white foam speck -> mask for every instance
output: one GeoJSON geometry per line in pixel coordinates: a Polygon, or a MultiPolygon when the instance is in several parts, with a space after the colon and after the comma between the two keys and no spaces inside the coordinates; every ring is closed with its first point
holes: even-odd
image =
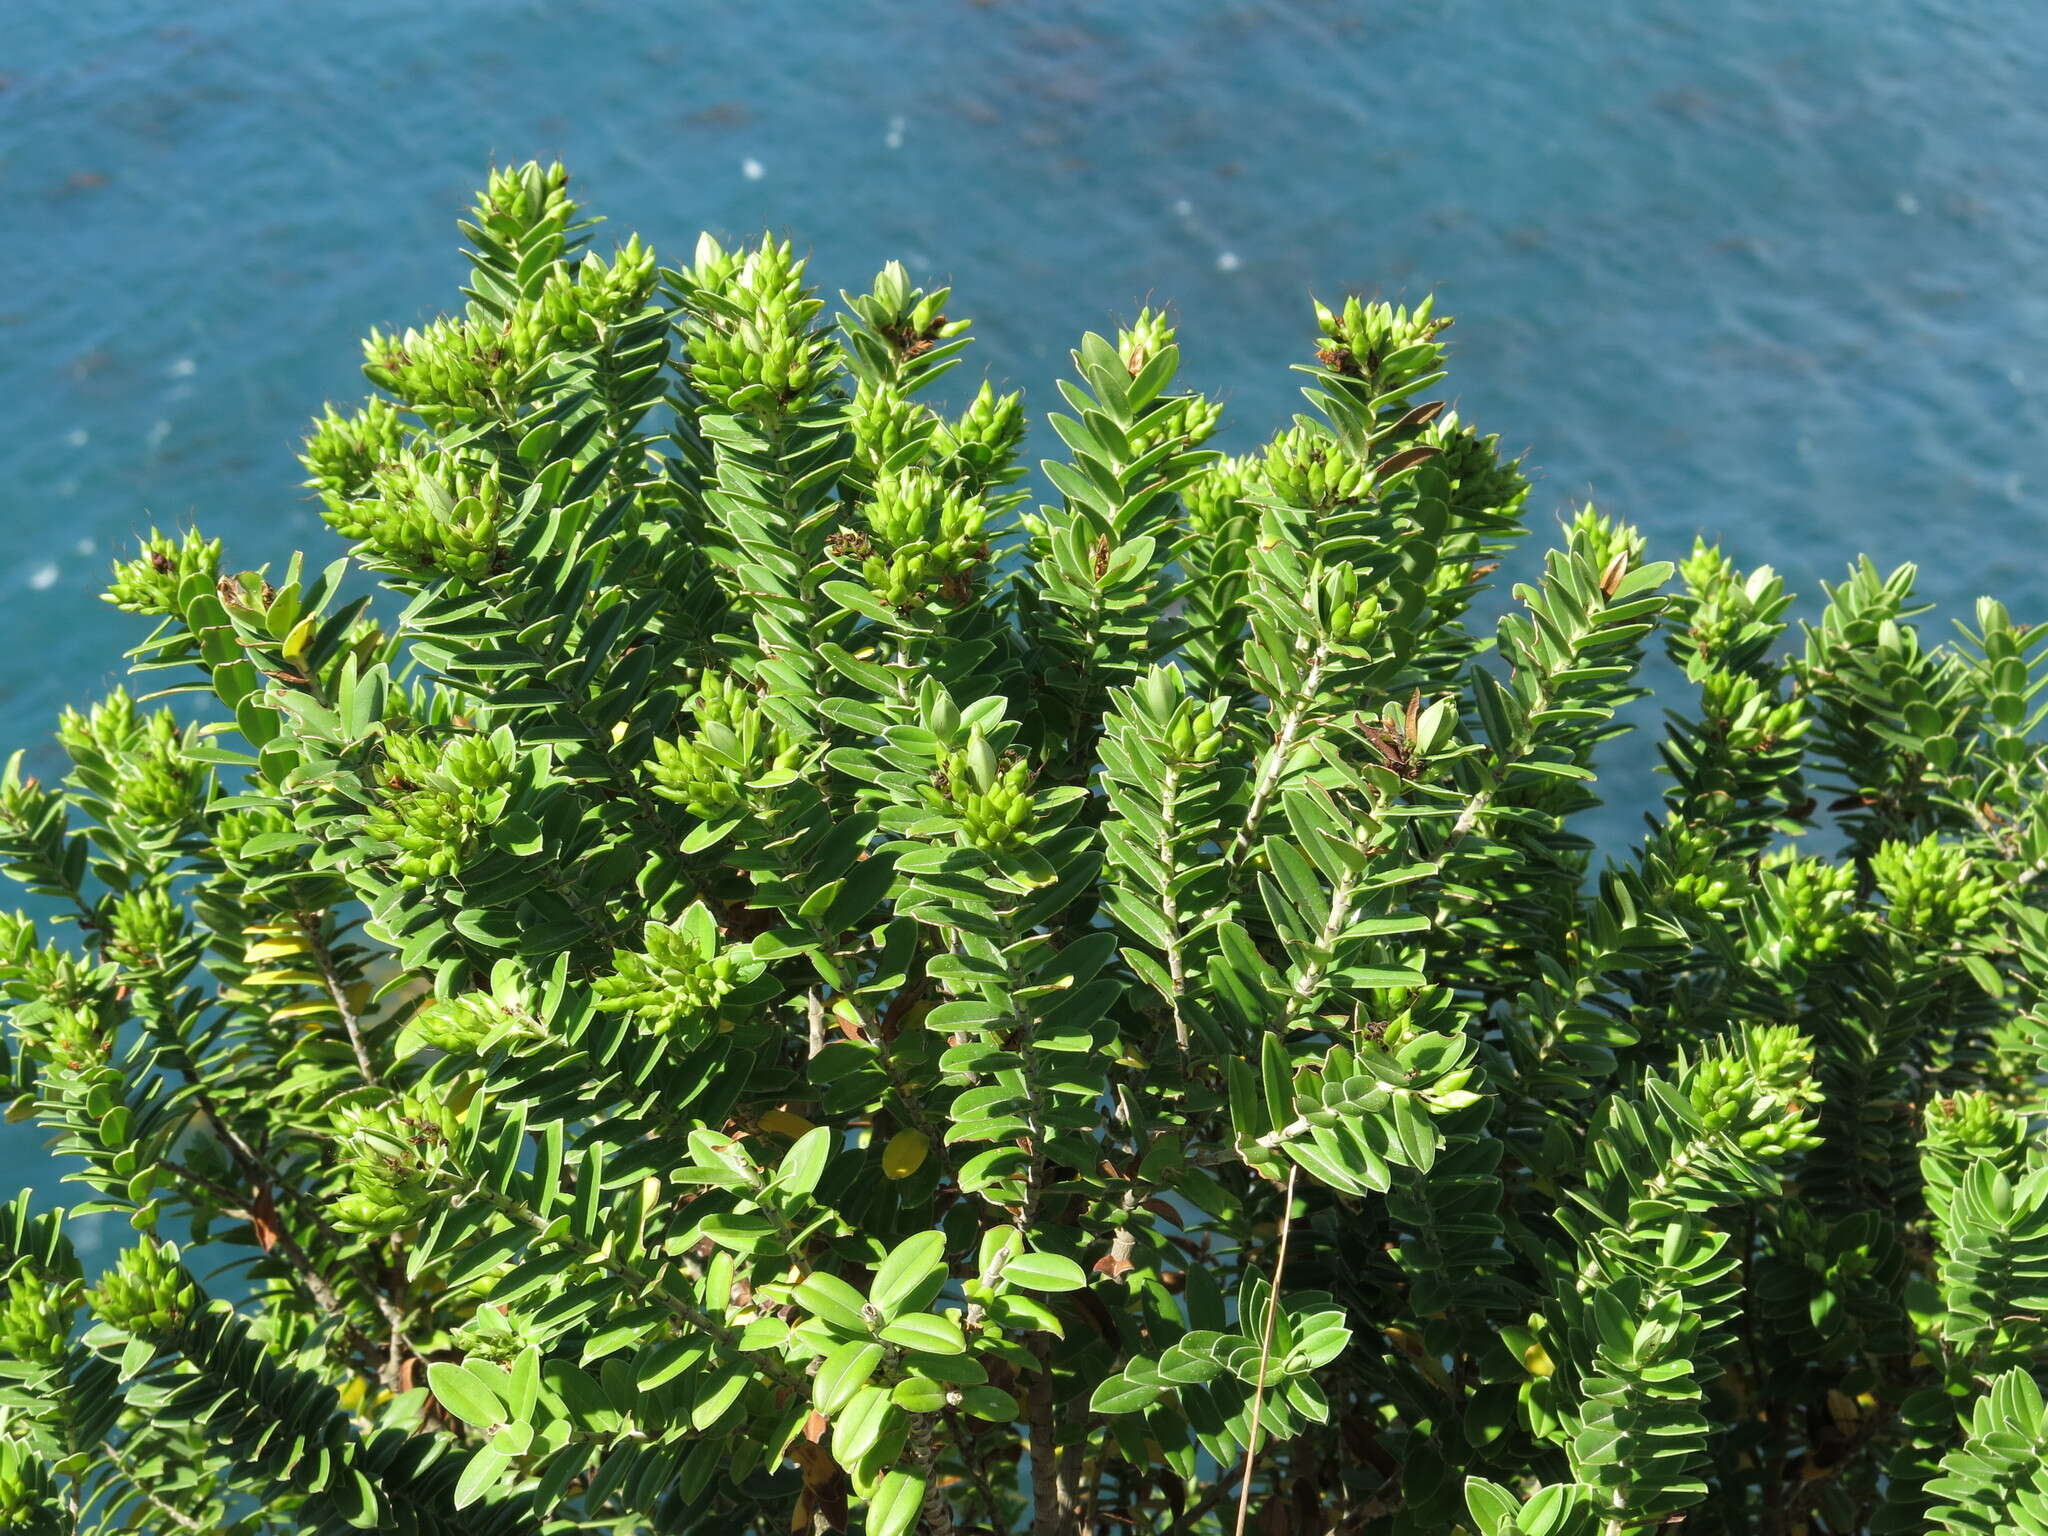
{"type": "Polygon", "coordinates": [[[153,450],[161,446],[170,434],[171,428],[169,421],[161,419],[154,423],[146,436],[147,446],[153,450]]]}
{"type": "Polygon", "coordinates": [[[884,141],[886,148],[893,150],[900,149],[904,142],[905,129],[907,125],[904,117],[898,115],[890,118],[884,141]]]}
{"type": "Polygon", "coordinates": [[[757,181],[763,178],[765,174],[765,168],[759,160],[749,156],[743,162],[741,167],[743,176],[749,181],[757,181]]]}
{"type": "Polygon", "coordinates": [[[84,447],[89,441],[90,433],[83,427],[74,429],[66,434],[65,441],[70,447],[84,447]]]}
{"type": "Polygon", "coordinates": [[[169,376],[176,378],[189,377],[196,373],[197,367],[195,360],[189,357],[176,359],[167,370],[169,376]]]}
{"type": "Polygon", "coordinates": [[[1183,198],[1174,202],[1172,210],[1176,216],[1184,219],[1190,217],[1193,212],[1193,206],[1190,200],[1183,198]]]}
{"type": "Polygon", "coordinates": [[[75,495],[79,488],[79,481],[71,476],[58,481],[55,487],[58,495],[68,498],[75,495]]]}
{"type": "Polygon", "coordinates": [[[31,572],[28,578],[28,584],[33,590],[42,591],[54,586],[59,578],[59,567],[54,563],[44,563],[31,572]]]}
{"type": "Polygon", "coordinates": [[[90,556],[97,552],[96,538],[89,536],[78,539],[74,546],[75,552],[81,556],[90,556]]]}
{"type": "Polygon", "coordinates": [[[1219,271],[1226,272],[1232,272],[1238,270],[1241,265],[1241,258],[1233,251],[1226,250],[1219,253],[1216,259],[1216,266],[1219,271]]]}
{"type": "Polygon", "coordinates": [[[1895,199],[1896,206],[1900,212],[1909,216],[1917,214],[1920,209],[1920,205],[1916,197],[1908,192],[1900,192],[1895,199]]]}
{"type": "Polygon", "coordinates": [[[2018,366],[2013,366],[2007,370],[2008,382],[2016,389],[2025,387],[2026,375],[2024,369],[2018,366]]]}

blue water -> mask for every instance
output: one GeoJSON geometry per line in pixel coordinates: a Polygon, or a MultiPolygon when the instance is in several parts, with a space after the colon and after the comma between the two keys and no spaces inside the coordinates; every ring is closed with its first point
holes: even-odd
{"type": "MultiPolygon", "coordinates": [[[[890,256],[955,287],[954,312],[977,316],[978,365],[1045,402],[1071,340],[1162,299],[1177,309],[1192,378],[1231,401],[1230,447],[1248,447],[1299,404],[1286,364],[1305,355],[1308,293],[1439,294],[1457,316],[1454,385],[1463,411],[1529,454],[1545,510],[1588,496],[1644,524],[1667,555],[1706,528],[1746,561],[1773,561],[1807,594],[1857,553],[1924,563],[1926,591],[1951,602],[1993,590],[2028,618],[2048,617],[2040,534],[2048,461],[2048,8],[2036,0],[1423,3],[1004,0],[752,5],[212,0],[0,0],[0,592],[0,741],[40,742],[56,708],[112,681],[135,628],[93,599],[111,554],[147,523],[201,522],[244,565],[333,544],[297,486],[296,437],[323,399],[361,396],[356,337],[448,306],[464,273],[452,224],[489,160],[561,156],[591,206],[681,258],[698,230],[792,234],[828,290],[859,287],[890,256]]],[[[46,1176],[32,1135],[0,1138],[0,1187],[46,1176]]]]}

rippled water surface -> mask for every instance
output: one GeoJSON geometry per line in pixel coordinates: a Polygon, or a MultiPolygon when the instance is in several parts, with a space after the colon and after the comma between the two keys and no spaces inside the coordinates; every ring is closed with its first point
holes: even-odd
{"type": "MultiPolygon", "coordinates": [[[[1194,380],[1229,397],[1233,447],[1250,446],[1299,403],[1285,365],[1303,355],[1307,293],[1439,294],[1457,316],[1454,386],[1464,412],[1530,455],[1547,512],[1587,496],[1646,525],[1667,555],[1704,528],[1811,593],[1857,552],[1923,563],[1927,592],[1952,602],[1989,589],[2031,618],[2048,617],[2040,534],[2048,471],[2048,9],[2032,0],[1460,3],[1176,0],[702,4],[496,3],[6,0],[0,55],[0,641],[0,718],[8,743],[34,747],[57,708],[111,682],[136,629],[93,599],[111,554],[144,525],[198,520],[243,566],[333,544],[296,485],[295,438],[323,399],[361,395],[355,340],[371,325],[418,321],[450,303],[462,274],[452,222],[490,159],[562,156],[591,206],[680,258],[698,229],[792,234],[828,290],[858,286],[892,255],[977,318],[978,365],[1045,402],[1068,344],[1153,300],[1176,307],[1194,380]]],[[[42,1173],[35,1137],[9,1130],[0,1151],[26,1181],[42,1173]]]]}

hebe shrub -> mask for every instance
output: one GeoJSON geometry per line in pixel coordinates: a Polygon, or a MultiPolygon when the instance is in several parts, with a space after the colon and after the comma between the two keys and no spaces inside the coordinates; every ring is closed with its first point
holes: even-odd
{"type": "Polygon", "coordinates": [[[1441,403],[1444,318],[1355,300],[1318,311],[1301,416],[1242,459],[1205,450],[1219,407],[1177,389],[1174,331],[1156,311],[1076,350],[1042,493],[1021,485],[1022,403],[983,386],[957,414],[928,404],[968,326],[893,264],[831,320],[787,244],[594,255],[558,167],[494,174],[466,229],[474,269],[463,314],[366,344],[379,398],[317,421],[304,463],[349,559],[236,573],[200,534],[152,535],[108,596],[156,625],[131,658],[162,706],[119,693],[60,721],[61,783],[9,770],[0,789],[0,859],[41,905],[0,925],[12,1106],[49,1128],[89,1201],[0,1221],[0,1525],[20,1531],[1151,1533],[1977,1532],[2048,1529],[2048,1159],[2038,1127],[2044,1019],[2042,636],[1987,600],[1952,640],[1922,639],[1911,573],[1859,565],[1796,634],[1780,581],[1701,544],[1674,574],[1632,528],[1583,510],[1492,632],[1467,616],[1524,521],[1522,474],[1441,403]],[[1658,643],[1686,680],[1664,703],[1664,806],[1633,848],[1587,842],[1595,757],[1658,643]],[[125,1217],[132,1245],[89,1275],[65,1227],[87,1211],[125,1217]]]}

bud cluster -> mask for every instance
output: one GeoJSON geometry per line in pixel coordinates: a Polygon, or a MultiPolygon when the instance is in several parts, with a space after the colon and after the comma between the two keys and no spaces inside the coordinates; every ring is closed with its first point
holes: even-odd
{"type": "Polygon", "coordinates": [[[751,251],[729,253],[707,235],[698,243],[696,264],[684,277],[693,293],[696,322],[689,329],[689,376],[699,391],[717,407],[772,416],[794,401],[810,396],[829,370],[831,346],[813,327],[822,304],[804,285],[805,262],[794,258],[789,242],[766,239],[751,251]]]}
{"type": "Polygon", "coordinates": [[[536,247],[542,239],[562,239],[576,214],[578,205],[567,195],[568,173],[559,161],[545,167],[534,164],[513,168],[493,169],[475,205],[473,217],[483,231],[521,255],[536,247]]]}
{"type": "Polygon", "coordinates": [[[484,832],[498,819],[509,799],[515,754],[509,730],[488,735],[465,734],[443,739],[424,735],[394,735],[388,738],[381,777],[394,796],[369,814],[368,833],[393,848],[395,868],[415,880],[446,878],[463,868],[476,854],[484,832]]]}
{"type": "Polygon", "coordinates": [[[1265,492],[1262,457],[1221,458],[1195,476],[1181,492],[1190,535],[1207,546],[1224,540],[1233,545],[1243,542],[1242,526],[1246,520],[1246,499],[1265,492]]]}
{"type": "Polygon", "coordinates": [[[1520,461],[1504,461],[1500,456],[1498,435],[1480,436],[1475,428],[1462,424],[1454,411],[1436,419],[1423,432],[1420,442],[1438,450],[1432,465],[1450,481],[1452,514],[1461,518],[1518,513],[1526,499],[1530,483],[1521,472],[1520,461]]]}
{"type": "Polygon", "coordinates": [[[901,388],[893,382],[872,383],[863,380],[849,409],[854,459],[870,479],[888,470],[900,454],[912,460],[920,456],[936,430],[937,420],[930,409],[906,397],[901,388]]]}
{"type": "Polygon", "coordinates": [[[672,924],[648,923],[643,932],[644,952],[615,951],[613,976],[598,978],[594,985],[598,1010],[632,1012],[654,1028],[691,1044],[709,1035],[717,1024],[719,1005],[737,989],[756,978],[765,966],[746,945],[722,947],[710,910],[699,901],[672,924]]]}
{"type": "Polygon", "coordinates": [[[68,707],[59,718],[58,738],[83,775],[105,791],[122,816],[138,826],[160,833],[174,832],[196,816],[206,797],[208,774],[189,754],[191,732],[182,728],[168,709],[141,715],[125,690],[119,689],[85,713],[68,707]]]}
{"type": "Polygon", "coordinates": [[[111,920],[112,940],[110,949],[132,969],[158,968],[185,936],[185,906],[165,886],[149,886],[116,897],[111,920]]]}
{"type": "Polygon", "coordinates": [[[985,535],[986,508],[977,496],[928,470],[915,468],[886,474],[875,485],[873,500],[866,506],[867,533],[842,533],[832,541],[831,550],[842,562],[857,565],[865,582],[881,601],[900,612],[911,612],[937,598],[957,602],[966,601],[969,580],[990,553],[985,535]]]}
{"type": "Polygon", "coordinates": [[[400,455],[373,470],[369,496],[328,508],[322,516],[339,534],[359,542],[359,553],[375,568],[416,576],[453,575],[476,583],[495,573],[503,520],[508,510],[496,466],[477,466],[452,455],[400,455]]]}
{"type": "Polygon", "coordinates": [[[166,616],[176,610],[178,594],[188,579],[197,574],[210,586],[217,576],[222,541],[203,539],[196,530],[190,530],[176,540],[152,527],[135,558],[114,562],[112,582],[102,598],[123,611],[150,617],[166,616]]]}
{"type": "Polygon", "coordinates": [[[451,998],[437,998],[426,1003],[410,1020],[410,1030],[430,1046],[452,1056],[472,1054],[491,1036],[512,1022],[512,1016],[506,1008],[486,993],[474,992],[451,998]]]}
{"type": "Polygon", "coordinates": [[[139,1243],[123,1250],[115,1266],[104,1273],[86,1297],[91,1309],[103,1321],[123,1331],[144,1336],[161,1336],[181,1326],[198,1302],[199,1290],[180,1261],[178,1248],[145,1236],[139,1243]]]}
{"type": "Polygon", "coordinates": [[[744,813],[770,775],[793,775],[803,760],[803,747],[788,731],[773,723],[759,707],[752,690],[720,673],[707,673],[692,708],[698,727],[690,738],[657,739],[650,774],[655,795],[681,804],[705,822],[725,821],[744,813]]]}
{"type": "MultiPolygon", "coordinates": [[[[1177,441],[1184,447],[1196,447],[1213,435],[1221,420],[1222,404],[1193,394],[1172,398],[1144,428],[1129,435],[1133,455],[1140,457],[1166,442],[1177,441]]],[[[1139,375],[1158,354],[1175,343],[1176,332],[1162,311],[1144,308],[1130,327],[1119,330],[1117,345],[1118,355],[1132,376],[1139,375]]]]}
{"type": "Polygon", "coordinates": [[[1436,338],[1452,321],[1433,315],[1433,296],[1411,310],[1381,302],[1367,303],[1353,295],[1339,311],[1318,302],[1318,362],[1335,374],[1360,380],[1374,398],[1395,393],[1439,371],[1445,347],[1436,338]]]}
{"type": "Polygon", "coordinates": [[[1968,937],[1999,902],[1998,883],[1993,875],[1978,870],[1965,848],[1931,835],[1916,842],[1886,840],[1871,858],[1871,873],[1888,906],[1888,925],[1938,947],[1968,937]]]}
{"type": "Polygon", "coordinates": [[[74,1278],[56,1282],[23,1265],[6,1280],[4,1299],[0,1299],[0,1359],[43,1371],[54,1370],[65,1362],[76,1308],[82,1299],[82,1288],[74,1278]]]}
{"type": "Polygon", "coordinates": [[[349,1230],[382,1235],[413,1224],[445,1195],[447,1149],[458,1128],[457,1117],[444,1101],[410,1093],[381,1101],[344,1103],[338,1116],[342,1161],[350,1192],[333,1206],[335,1224],[349,1230]]]}
{"type": "Polygon", "coordinates": [[[1972,1091],[1932,1100],[1925,1111],[1919,1162],[1927,1184],[1930,1208],[1937,1212],[1946,1208],[1948,1196],[1966,1171],[1978,1161],[1989,1161],[2009,1179],[2018,1180],[2040,1153],[2026,1116],[2005,1107],[1988,1092],[1972,1091]]]}
{"type": "Polygon", "coordinates": [[[1384,619],[1384,609],[1378,597],[1370,592],[1361,593],[1357,567],[1340,563],[1325,570],[1320,587],[1323,634],[1332,642],[1340,645],[1361,646],[1368,644],[1381,629],[1384,619]]]}
{"type": "Polygon", "coordinates": [[[1787,854],[1763,864],[1760,871],[1763,906],[1768,916],[1768,931],[1757,949],[1759,962],[1774,969],[1810,969],[1838,958],[1865,923],[1856,901],[1854,868],[1815,858],[1801,858],[1787,854]]]}
{"type": "Polygon", "coordinates": [[[533,356],[557,350],[580,351],[595,347],[619,324],[644,310],[652,296],[656,277],[656,253],[634,236],[616,251],[610,264],[594,253],[584,257],[572,268],[564,262],[557,265],[533,306],[513,317],[514,332],[531,333],[521,349],[533,356]]]}
{"type": "Polygon", "coordinates": [[[928,806],[959,819],[963,842],[992,853],[1016,846],[1030,835],[1036,806],[1030,788],[1032,775],[1022,759],[1001,760],[979,730],[974,730],[965,750],[943,752],[932,781],[918,787],[928,806]]]}
{"type": "Polygon", "coordinates": [[[397,406],[380,396],[371,396],[359,412],[344,416],[330,403],[305,440],[299,459],[310,475],[305,484],[319,495],[327,510],[330,522],[347,515],[350,502],[369,491],[374,473],[399,455],[409,434],[397,406]]]}
{"type": "Polygon", "coordinates": [[[1308,510],[1328,510],[1364,501],[1371,490],[1370,470],[1350,455],[1329,431],[1302,423],[1276,436],[1265,450],[1262,468],[1266,489],[1272,498],[1288,506],[1308,510]]]}
{"type": "Polygon", "coordinates": [[[1712,826],[1686,823],[1675,817],[1668,817],[1660,835],[1651,844],[1653,866],[1658,870],[1674,903],[1705,919],[1740,905],[1745,898],[1748,876],[1744,861],[1728,854],[1726,841],[1720,831],[1712,826]]]}
{"type": "Polygon", "coordinates": [[[985,380],[971,403],[956,421],[938,420],[931,439],[943,474],[977,492],[1015,480],[1023,471],[1014,463],[1028,428],[1021,391],[998,396],[985,380]]]}
{"type": "Polygon", "coordinates": [[[1206,701],[1190,698],[1182,701],[1176,708],[1164,731],[1164,743],[1170,761],[1177,764],[1200,764],[1212,761],[1221,750],[1225,740],[1224,721],[1229,701],[1221,699],[1206,701]]]}
{"type": "Polygon", "coordinates": [[[1580,509],[1565,529],[1569,548],[1604,576],[1611,572],[1625,573],[1641,567],[1648,541],[1637,528],[1618,519],[1600,513],[1590,505],[1580,509]]]}
{"type": "Polygon", "coordinates": [[[488,1303],[479,1307],[471,1319],[452,1334],[452,1343],[468,1357],[508,1366],[531,1345],[546,1343],[546,1338],[533,1329],[528,1319],[501,1306],[488,1303]]]}
{"type": "Polygon", "coordinates": [[[408,405],[426,412],[504,416],[521,399],[547,333],[517,315],[509,322],[443,317],[393,336],[373,328],[363,342],[365,376],[408,405]]]}
{"type": "Polygon", "coordinates": [[[1811,1075],[1813,1044],[1793,1025],[1751,1027],[1742,1033],[1739,1051],[1719,1052],[1704,1057],[1687,1076],[1685,1085],[1693,1109],[1708,1129],[1726,1134],[1747,1153],[1764,1157],[1781,1156],[1817,1145],[1819,1140],[1806,1110],[1821,1101],[1821,1091],[1811,1075]]]}

